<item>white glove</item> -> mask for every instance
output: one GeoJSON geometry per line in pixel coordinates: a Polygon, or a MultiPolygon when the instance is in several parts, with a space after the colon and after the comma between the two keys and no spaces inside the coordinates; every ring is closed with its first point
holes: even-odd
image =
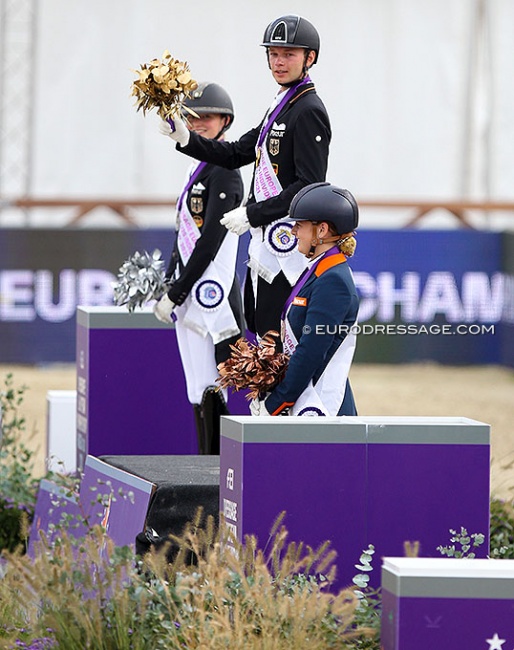
{"type": "Polygon", "coordinates": [[[171,315],[175,306],[175,304],[170,299],[167,294],[164,294],[158,302],[156,302],[153,308],[153,312],[158,320],[166,324],[172,323],[171,315]]]}
{"type": "Polygon", "coordinates": [[[246,211],[246,207],[238,207],[224,214],[220,222],[223,225],[230,231],[239,236],[250,230],[250,225],[246,211]]]}
{"type": "Polygon", "coordinates": [[[264,400],[259,400],[258,398],[254,398],[250,404],[250,411],[252,416],[269,416],[270,414],[266,408],[264,400]]]}
{"type": "Polygon", "coordinates": [[[190,136],[190,132],[181,117],[177,117],[173,119],[169,118],[167,121],[162,120],[159,127],[161,134],[169,137],[176,142],[182,147],[185,147],[189,142],[190,136]]]}

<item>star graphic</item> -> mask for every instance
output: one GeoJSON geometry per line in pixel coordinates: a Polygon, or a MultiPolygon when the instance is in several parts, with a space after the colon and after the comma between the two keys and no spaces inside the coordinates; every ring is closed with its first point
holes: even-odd
{"type": "Polygon", "coordinates": [[[495,633],[493,637],[490,639],[486,639],[486,640],[489,645],[489,650],[502,650],[502,647],[506,640],[504,639],[500,639],[497,633],[495,633]]]}

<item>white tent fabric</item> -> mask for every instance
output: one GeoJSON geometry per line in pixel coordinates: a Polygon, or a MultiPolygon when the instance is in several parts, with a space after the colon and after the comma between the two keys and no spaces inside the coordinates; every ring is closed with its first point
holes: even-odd
{"type": "MultiPolygon", "coordinates": [[[[166,198],[177,196],[189,160],[175,152],[171,142],[159,134],[157,115],[136,113],[130,93],[135,68],[168,49],[175,57],[188,62],[195,79],[217,81],[230,92],[237,114],[228,138],[236,137],[259,122],[276,89],[260,44],[265,27],[273,18],[293,10],[315,23],[321,35],[321,53],[311,74],[332,118],[333,134],[328,180],[350,188],[359,198],[514,199],[514,112],[514,3],[510,0],[432,0],[426,3],[409,0],[329,0],[286,2],[225,0],[184,4],[162,0],[46,0],[38,6],[36,67],[33,81],[35,85],[32,196],[86,197],[90,196],[166,198]]],[[[395,225],[389,213],[366,216],[363,225],[395,225]]]]}

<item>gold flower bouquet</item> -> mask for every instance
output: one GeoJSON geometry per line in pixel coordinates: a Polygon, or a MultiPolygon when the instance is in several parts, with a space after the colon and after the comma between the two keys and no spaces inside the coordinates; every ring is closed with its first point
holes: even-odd
{"type": "Polygon", "coordinates": [[[141,65],[139,70],[133,70],[139,77],[132,83],[132,95],[136,97],[137,111],[142,110],[144,114],[154,108],[163,120],[168,120],[178,116],[183,108],[193,114],[195,113],[183,105],[184,100],[191,96],[191,92],[198,87],[197,81],[193,80],[187,63],[174,59],[167,49],[163,54],[161,59],[153,59],[148,63],[141,65]]]}
{"type": "Polygon", "coordinates": [[[217,366],[220,375],[217,380],[221,388],[231,387],[236,391],[243,389],[249,389],[247,396],[248,401],[263,396],[281,382],[286,372],[289,359],[288,355],[282,352],[277,352],[275,339],[279,336],[277,331],[269,330],[256,345],[241,337],[235,344],[230,346],[231,350],[231,357],[217,366]]]}

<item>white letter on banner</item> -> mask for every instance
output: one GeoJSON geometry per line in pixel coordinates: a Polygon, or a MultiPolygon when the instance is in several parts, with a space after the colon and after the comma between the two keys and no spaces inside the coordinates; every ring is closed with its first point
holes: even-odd
{"type": "Polygon", "coordinates": [[[75,271],[68,269],[64,269],[59,275],[59,285],[56,294],[59,300],[56,305],[53,301],[53,275],[51,271],[43,270],[37,272],[35,283],[36,288],[35,297],[35,305],[38,315],[43,319],[50,322],[63,322],[73,317],[76,308],[75,271]]]}
{"type": "Polygon", "coordinates": [[[420,302],[418,316],[418,322],[432,322],[436,314],[440,313],[444,315],[448,322],[461,322],[464,316],[461,302],[454,276],[451,272],[434,272],[429,274],[420,302]]]}
{"type": "Polygon", "coordinates": [[[503,299],[502,314],[502,322],[514,324],[514,275],[503,275],[504,283],[503,299]]]}
{"type": "Polygon", "coordinates": [[[464,309],[465,319],[468,322],[481,322],[494,323],[499,321],[501,317],[503,304],[504,286],[503,275],[499,273],[493,275],[490,282],[487,273],[483,272],[469,272],[462,275],[462,300],[464,309]]]}
{"type": "Polygon", "coordinates": [[[90,306],[99,306],[114,305],[114,300],[113,284],[116,280],[116,276],[107,271],[95,269],[82,270],[78,274],[78,304],[90,306]]]}
{"type": "Polygon", "coordinates": [[[7,270],[0,273],[0,320],[7,321],[26,321],[30,322],[36,320],[36,314],[33,304],[34,295],[33,284],[33,272],[30,270],[7,270]]]}
{"type": "Polygon", "coordinates": [[[416,319],[416,314],[420,291],[420,281],[419,274],[415,272],[407,272],[402,275],[401,280],[402,285],[400,289],[395,289],[395,273],[387,272],[377,274],[377,282],[379,298],[379,306],[377,320],[381,322],[389,322],[395,320],[395,309],[396,305],[400,305],[400,311],[401,319],[406,322],[414,322],[416,319]]]}

